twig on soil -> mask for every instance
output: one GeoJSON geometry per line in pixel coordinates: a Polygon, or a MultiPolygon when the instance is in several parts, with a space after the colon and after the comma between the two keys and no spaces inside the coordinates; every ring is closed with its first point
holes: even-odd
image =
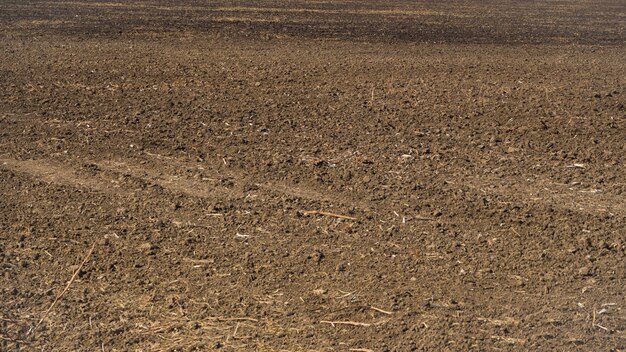
{"type": "MultiPolygon", "coordinates": [[[[596,312],[595,305],[592,312],[592,328],[596,327],[606,331],[608,332],[612,332],[612,330],[597,323],[596,322],[596,312]]],[[[601,310],[600,314],[604,313],[601,310]]]]}
{"type": "Polygon", "coordinates": [[[352,349],[349,349],[349,351],[360,352],[373,352],[373,350],[369,349],[354,348],[350,348],[352,349]]]}
{"type": "Polygon", "coordinates": [[[336,325],[342,325],[361,326],[368,327],[372,325],[368,323],[357,322],[349,321],[327,321],[323,320],[319,322],[332,325],[333,327],[336,325]]]}
{"type": "Polygon", "coordinates": [[[160,154],[152,153],[145,151],[144,152],[145,154],[152,157],[156,157],[158,159],[173,159],[173,158],[168,156],[164,156],[160,154]]]}
{"type": "Polygon", "coordinates": [[[518,338],[516,338],[501,336],[494,335],[490,338],[497,340],[505,342],[511,344],[519,344],[524,345],[526,342],[526,340],[518,338]]]}
{"type": "Polygon", "coordinates": [[[597,327],[604,330],[608,332],[612,332],[612,330],[603,326],[602,326],[599,324],[595,324],[595,327],[597,327]]]}
{"type": "Polygon", "coordinates": [[[382,309],[372,306],[370,306],[370,310],[371,309],[378,312],[389,315],[393,314],[394,313],[390,311],[386,311],[382,309]]]}
{"type": "Polygon", "coordinates": [[[234,330],[232,337],[235,338],[238,330],[239,328],[239,322],[238,322],[234,330]]]}
{"type": "Polygon", "coordinates": [[[592,312],[592,329],[596,324],[596,312],[595,305],[592,312]]]}
{"type": "Polygon", "coordinates": [[[344,298],[354,294],[354,292],[347,292],[340,290],[338,291],[343,294],[341,296],[333,297],[336,298],[344,298]]]}
{"type": "Polygon", "coordinates": [[[185,261],[197,264],[213,264],[214,262],[214,260],[210,259],[198,259],[188,258],[186,257],[182,259],[185,261]]]}
{"type": "Polygon", "coordinates": [[[245,317],[226,318],[222,317],[217,317],[216,320],[221,321],[245,321],[258,322],[258,320],[253,318],[245,317]]]}
{"type": "Polygon", "coordinates": [[[334,217],[342,219],[353,220],[357,220],[357,218],[352,217],[338,214],[322,211],[318,211],[312,210],[314,211],[306,211],[302,213],[309,215],[312,214],[316,214],[334,217]]]}
{"type": "Polygon", "coordinates": [[[94,243],[91,248],[88,252],[79,266],[73,274],[71,278],[62,292],[58,295],[50,306],[45,312],[44,314],[35,326],[35,327],[30,330],[27,334],[34,332],[37,328],[47,317],[56,304],[63,296],[69,289],[71,285],[80,271],[91,255],[95,247],[94,243]]]}

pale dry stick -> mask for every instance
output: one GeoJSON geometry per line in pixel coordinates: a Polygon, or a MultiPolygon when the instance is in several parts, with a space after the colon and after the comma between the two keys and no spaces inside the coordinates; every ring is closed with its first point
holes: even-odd
{"type": "Polygon", "coordinates": [[[314,211],[306,211],[303,213],[308,215],[312,214],[316,214],[334,217],[342,219],[353,220],[357,220],[357,218],[343,215],[333,213],[322,211],[318,211],[312,210],[314,211]]]}
{"type": "Polygon", "coordinates": [[[393,313],[394,312],[388,311],[386,311],[382,309],[372,306],[370,306],[370,310],[371,309],[378,312],[389,315],[392,315],[393,313]]]}
{"type": "Polygon", "coordinates": [[[604,330],[608,332],[612,332],[612,330],[603,326],[602,326],[599,324],[595,324],[595,327],[597,327],[604,330]]]}
{"type": "Polygon", "coordinates": [[[490,337],[496,340],[503,341],[510,344],[519,344],[524,345],[526,342],[526,340],[517,338],[507,337],[494,335],[490,337]]]}
{"type": "Polygon", "coordinates": [[[338,291],[342,293],[342,295],[341,296],[333,297],[336,298],[344,298],[354,294],[354,292],[345,292],[341,290],[338,291]]]}
{"type": "Polygon", "coordinates": [[[592,312],[592,328],[595,327],[596,323],[595,324],[596,320],[596,312],[595,305],[592,312]]]}
{"type": "Polygon", "coordinates": [[[144,152],[145,154],[152,157],[156,157],[158,159],[164,158],[165,159],[173,159],[172,157],[164,156],[160,154],[152,153],[145,151],[144,152]]]}
{"type": "Polygon", "coordinates": [[[597,327],[604,330],[608,332],[611,332],[612,330],[608,328],[596,323],[596,310],[595,305],[592,312],[592,328],[597,327]]]}
{"type": "Polygon", "coordinates": [[[237,322],[237,324],[234,330],[234,332],[232,336],[234,339],[236,336],[237,332],[239,328],[239,322],[237,322]]]}
{"type": "Polygon", "coordinates": [[[333,327],[336,325],[344,325],[359,326],[368,327],[372,325],[368,323],[357,322],[349,321],[327,321],[323,320],[319,322],[332,325],[333,327]]]}
{"type": "Polygon", "coordinates": [[[198,259],[188,258],[186,257],[182,260],[185,261],[198,264],[213,264],[214,262],[214,260],[206,259],[198,259]]]}
{"type": "Polygon", "coordinates": [[[352,349],[349,349],[349,351],[360,352],[374,352],[373,350],[369,349],[354,348],[350,348],[352,349]]]}
{"type": "Polygon", "coordinates": [[[215,319],[219,321],[245,321],[258,322],[258,320],[253,318],[245,317],[226,318],[222,317],[219,317],[215,319]]]}
{"type": "Polygon", "coordinates": [[[50,306],[46,311],[42,317],[35,326],[35,327],[29,330],[28,334],[34,332],[37,328],[45,319],[57,303],[69,289],[69,288],[74,281],[76,277],[80,271],[91,255],[95,247],[94,243],[91,248],[79,266],[73,274],[71,278],[62,292],[58,295],[50,306]]]}

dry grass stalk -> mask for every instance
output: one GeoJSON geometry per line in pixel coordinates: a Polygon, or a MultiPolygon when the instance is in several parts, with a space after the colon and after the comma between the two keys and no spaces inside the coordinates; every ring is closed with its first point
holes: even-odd
{"type": "Polygon", "coordinates": [[[51,311],[57,303],[69,289],[71,285],[80,271],[91,255],[95,247],[94,243],[91,248],[88,252],[79,266],[73,274],[71,278],[64,289],[55,299],[35,326],[35,327],[29,330],[28,334],[32,333],[46,318],[51,311]]]}
{"type": "Polygon", "coordinates": [[[314,211],[305,211],[304,214],[317,214],[322,215],[339,218],[341,219],[352,220],[357,220],[357,218],[343,215],[333,213],[322,211],[318,211],[312,210],[314,211]]]}
{"type": "Polygon", "coordinates": [[[378,312],[389,315],[393,314],[394,313],[390,311],[386,311],[382,309],[372,306],[370,306],[370,310],[371,309],[378,312]]]}
{"type": "Polygon", "coordinates": [[[522,339],[509,337],[493,335],[494,336],[491,336],[492,339],[505,342],[509,344],[517,344],[524,345],[526,342],[526,340],[522,339]]]}
{"type": "Polygon", "coordinates": [[[359,326],[368,327],[372,325],[368,323],[357,322],[349,321],[327,321],[323,320],[319,322],[332,325],[333,327],[336,325],[344,325],[359,326]]]}
{"type": "Polygon", "coordinates": [[[232,318],[216,317],[218,318],[214,318],[218,321],[245,321],[258,322],[258,320],[253,318],[245,317],[236,317],[232,318]]]}

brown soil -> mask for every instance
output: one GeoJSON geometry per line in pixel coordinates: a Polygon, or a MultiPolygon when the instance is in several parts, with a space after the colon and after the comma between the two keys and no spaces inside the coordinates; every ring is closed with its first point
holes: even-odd
{"type": "Polygon", "coordinates": [[[626,12],[621,2],[440,2],[315,1],[219,2],[182,1],[62,2],[12,0],[0,5],[0,351],[53,351],[394,351],[539,350],[622,351],[626,349],[626,12]],[[59,296],[77,271],[66,294],[59,296]]]}

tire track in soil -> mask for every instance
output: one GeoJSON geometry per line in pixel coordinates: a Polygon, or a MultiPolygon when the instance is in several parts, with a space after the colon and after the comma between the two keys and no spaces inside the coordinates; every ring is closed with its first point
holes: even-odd
{"type": "Polygon", "coordinates": [[[19,160],[8,158],[4,155],[0,160],[1,165],[13,171],[29,175],[40,180],[48,183],[69,186],[79,188],[85,188],[108,193],[117,193],[118,188],[111,187],[111,184],[96,178],[90,178],[78,176],[75,170],[67,165],[39,159],[35,160],[19,160]]]}
{"type": "MultiPolygon", "coordinates": [[[[173,195],[180,195],[210,199],[214,201],[230,201],[244,198],[250,193],[244,190],[253,185],[258,190],[273,198],[293,197],[315,203],[324,203],[324,209],[332,209],[337,205],[343,205],[339,200],[344,196],[323,194],[309,189],[278,183],[255,183],[251,178],[232,171],[226,173],[210,170],[200,165],[173,160],[165,160],[165,157],[158,156],[155,164],[153,156],[141,161],[119,158],[115,160],[104,160],[100,161],[82,160],[75,162],[82,165],[91,165],[96,167],[96,174],[90,175],[79,168],[66,163],[45,159],[17,160],[6,155],[0,156],[0,165],[16,172],[25,174],[50,184],[55,184],[105,193],[118,195],[125,197],[135,193],[137,189],[120,181],[120,177],[129,176],[142,181],[149,185],[157,185],[173,195]],[[179,170],[191,170],[204,171],[208,178],[198,179],[182,175],[174,174],[179,170]],[[223,186],[215,183],[223,179],[232,180],[233,186],[223,186]]],[[[180,219],[169,219],[175,223],[179,224],[188,222],[180,219]]],[[[353,209],[355,204],[359,204],[361,208],[366,207],[357,201],[349,203],[353,209]]]]}
{"type": "MultiPolygon", "coordinates": [[[[569,186],[544,179],[534,181],[522,179],[506,178],[478,178],[462,179],[454,176],[451,183],[466,186],[480,194],[503,196],[513,201],[531,205],[552,206],[560,209],[593,214],[602,214],[607,213],[613,216],[626,217],[626,204],[620,200],[619,196],[604,193],[600,190],[579,190],[569,186]]],[[[255,180],[263,179],[263,175],[245,176],[241,171],[229,170],[220,174],[218,171],[208,169],[205,165],[187,162],[154,154],[148,154],[148,159],[158,159],[160,166],[182,170],[196,169],[211,173],[212,177],[229,177],[233,179],[237,190],[243,197],[245,185],[254,185],[276,196],[286,195],[316,202],[362,210],[369,209],[380,212],[389,212],[392,206],[383,202],[375,204],[355,195],[351,195],[341,192],[320,192],[307,188],[279,182],[256,182],[255,180]]],[[[156,175],[154,171],[146,171],[143,165],[133,165],[133,161],[126,160],[117,162],[106,162],[98,165],[119,172],[131,172],[134,176],[141,177],[141,172],[146,172],[152,175],[150,179],[160,179],[162,187],[173,189],[189,195],[195,195],[193,190],[200,188],[198,183],[189,178],[185,180],[171,175],[164,178],[156,175]]]]}
{"type": "MultiPolygon", "coordinates": [[[[98,172],[97,176],[88,176],[80,173],[78,169],[65,164],[44,159],[20,161],[6,156],[0,157],[0,164],[15,171],[29,174],[46,182],[81,188],[86,188],[107,193],[130,194],[135,190],[124,187],[114,176],[129,175],[151,184],[155,184],[172,193],[195,197],[208,198],[219,201],[246,197],[246,188],[252,185],[274,197],[293,197],[331,206],[349,207],[361,210],[369,208],[379,208],[374,210],[383,211],[386,204],[380,204],[376,207],[362,199],[335,192],[323,193],[310,189],[277,182],[255,182],[259,177],[245,176],[239,172],[231,170],[220,173],[201,164],[186,162],[153,154],[141,162],[125,159],[98,161],[94,162],[86,160],[82,163],[96,165],[102,172],[98,172]],[[209,177],[201,180],[166,172],[172,169],[179,170],[195,170],[204,172],[209,177]],[[210,184],[223,178],[232,179],[234,186],[228,187],[210,184]],[[111,175],[104,174],[109,171],[111,175]]],[[[613,216],[626,217],[626,205],[616,196],[595,191],[575,190],[562,185],[544,180],[535,182],[506,179],[483,179],[473,178],[465,180],[454,180],[449,183],[468,186],[475,191],[487,195],[500,195],[522,203],[548,205],[577,212],[594,213],[608,213],[613,216]]]]}
{"type": "Polygon", "coordinates": [[[292,197],[333,206],[351,207],[362,209],[372,206],[369,202],[356,197],[337,192],[320,192],[310,188],[281,182],[265,181],[262,175],[245,176],[241,171],[233,170],[221,171],[212,169],[205,164],[187,162],[154,154],[148,154],[146,158],[139,163],[130,159],[119,159],[115,161],[103,161],[94,163],[103,169],[122,173],[126,172],[141,178],[145,177],[165,188],[192,196],[210,197],[214,195],[210,192],[206,193],[207,182],[202,182],[190,177],[183,178],[171,172],[167,174],[162,170],[192,170],[205,173],[208,177],[207,181],[213,181],[226,178],[234,182],[230,193],[244,198],[247,188],[258,188],[273,196],[280,197],[292,197]],[[150,167],[146,164],[157,164],[150,167]]]}
{"type": "Polygon", "coordinates": [[[560,209],[592,214],[608,214],[613,216],[626,217],[626,204],[618,195],[604,193],[600,190],[575,189],[575,187],[545,179],[533,181],[508,178],[470,178],[463,183],[473,189],[486,195],[494,194],[501,195],[516,201],[520,201],[526,204],[540,204],[544,206],[553,206],[560,209]]]}
{"type": "MultiPolygon", "coordinates": [[[[231,201],[244,198],[250,194],[245,188],[254,185],[257,190],[274,199],[287,197],[299,199],[314,203],[324,203],[324,210],[331,210],[340,204],[338,200],[343,198],[336,195],[328,195],[307,189],[278,183],[253,183],[250,178],[229,171],[227,176],[214,170],[209,170],[200,165],[187,163],[175,160],[166,160],[162,157],[158,158],[157,163],[151,160],[134,161],[129,159],[106,160],[100,161],[82,160],[72,162],[82,165],[95,166],[95,174],[88,174],[83,169],[61,162],[47,159],[17,160],[5,155],[0,155],[0,165],[13,171],[24,174],[47,183],[60,185],[126,197],[136,194],[138,188],[118,180],[122,177],[128,176],[144,182],[148,185],[157,185],[170,194],[209,199],[216,202],[231,201]],[[190,169],[204,170],[209,177],[203,180],[174,174],[180,170],[190,169]],[[215,185],[215,182],[225,178],[232,179],[234,185],[230,186],[215,185]]],[[[190,219],[169,218],[167,219],[178,225],[193,223],[190,219]]],[[[300,210],[317,210],[308,208],[300,210]]]]}

